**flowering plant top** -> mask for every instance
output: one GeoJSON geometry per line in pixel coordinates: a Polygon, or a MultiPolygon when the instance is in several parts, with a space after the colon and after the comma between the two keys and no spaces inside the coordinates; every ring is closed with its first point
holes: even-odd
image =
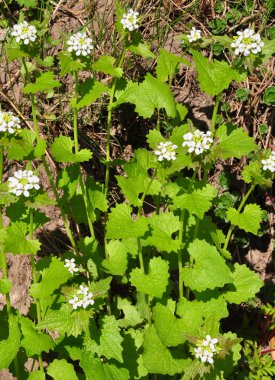
{"type": "Polygon", "coordinates": [[[30,190],[34,190],[32,189],[38,190],[40,187],[39,182],[39,178],[35,175],[34,174],[32,170],[20,170],[14,172],[14,176],[8,178],[10,192],[16,195],[16,196],[25,195],[23,196],[28,197],[31,195],[30,190]]]}
{"type": "Polygon", "coordinates": [[[67,42],[69,52],[73,52],[78,56],[86,56],[92,52],[90,51],[94,48],[92,43],[92,39],[88,37],[86,33],[84,32],[79,32],[72,35],[67,42]]]}
{"type": "Polygon", "coordinates": [[[235,55],[241,55],[248,56],[252,53],[257,54],[261,52],[261,48],[265,45],[264,44],[261,40],[260,35],[256,33],[251,29],[247,28],[243,31],[239,31],[237,32],[237,36],[234,37],[234,41],[231,45],[231,47],[235,48],[235,52],[234,50],[235,55]]]}
{"type": "Polygon", "coordinates": [[[24,22],[17,24],[14,25],[11,34],[17,40],[15,41],[19,43],[23,42],[26,46],[27,45],[31,42],[35,41],[37,37],[37,32],[36,28],[32,25],[31,25],[27,23],[29,22],[25,21],[24,22]]]}
{"type": "Polygon", "coordinates": [[[128,13],[124,13],[122,19],[121,18],[121,23],[124,29],[129,31],[131,32],[139,28],[139,14],[138,12],[131,9],[130,9],[126,12],[128,13]]]}
{"type": "Polygon", "coordinates": [[[13,134],[17,132],[19,130],[17,129],[21,129],[20,123],[20,119],[12,114],[13,113],[9,112],[0,111],[0,132],[8,132],[9,134],[13,134]]]}

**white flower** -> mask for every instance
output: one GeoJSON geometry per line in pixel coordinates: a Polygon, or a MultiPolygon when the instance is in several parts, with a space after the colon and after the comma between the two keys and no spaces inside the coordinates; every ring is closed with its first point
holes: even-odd
{"type": "Polygon", "coordinates": [[[36,40],[37,36],[36,34],[37,32],[36,28],[32,25],[30,25],[25,21],[22,23],[20,23],[13,26],[13,29],[11,35],[15,37],[17,43],[23,41],[24,44],[27,45],[31,42],[33,42],[36,40]]]}
{"type": "Polygon", "coordinates": [[[205,340],[200,341],[198,345],[194,350],[196,358],[200,359],[203,363],[207,362],[211,364],[215,363],[214,362],[213,357],[217,350],[215,346],[218,342],[218,341],[217,337],[212,339],[210,335],[207,335],[205,339],[205,340]]]}
{"type": "Polygon", "coordinates": [[[175,150],[179,147],[178,146],[168,141],[169,142],[162,142],[158,145],[157,150],[154,151],[154,152],[158,157],[158,161],[163,161],[163,159],[166,159],[168,161],[175,160],[176,158],[176,154],[175,150]]]}
{"type": "Polygon", "coordinates": [[[272,172],[273,174],[275,171],[275,150],[273,151],[272,151],[269,157],[269,158],[262,160],[261,162],[263,165],[263,170],[268,170],[272,172]]]}
{"type": "Polygon", "coordinates": [[[80,271],[78,270],[80,269],[76,266],[75,261],[75,259],[73,258],[71,259],[65,259],[65,263],[64,265],[72,275],[76,272],[80,271]]]}
{"type": "Polygon", "coordinates": [[[124,29],[129,29],[127,30],[132,31],[139,28],[139,14],[138,12],[131,9],[129,9],[127,13],[123,14],[123,16],[121,20],[121,24],[122,24],[124,29]]]}
{"type": "Polygon", "coordinates": [[[7,132],[10,134],[14,134],[17,130],[21,128],[20,123],[20,119],[12,114],[11,112],[6,112],[0,111],[0,132],[7,132]]]}
{"type": "Polygon", "coordinates": [[[22,195],[22,194],[26,197],[30,196],[30,190],[34,189],[37,190],[40,188],[39,182],[39,178],[35,175],[34,176],[33,171],[29,170],[21,170],[14,172],[14,176],[8,178],[10,192],[18,196],[22,195]]]}
{"type": "Polygon", "coordinates": [[[194,42],[200,39],[201,37],[201,30],[197,29],[194,27],[192,27],[191,31],[190,29],[190,34],[189,34],[186,36],[189,42],[189,43],[194,42]]]}
{"type": "Polygon", "coordinates": [[[235,48],[235,52],[234,50],[235,55],[239,55],[249,56],[250,54],[251,53],[256,54],[260,52],[261,52],[261,48],[265,44],[262,42],[259,34],[255,34],[253,30],[248,28],[247,28],[243,31],[238,31],[237,34],[238,36],[234,36],[234,41],[231,45],[231,47],[235,48]]]}
{"type": "Polygon", "coordinates": [[[190,153],[195,152],[196,155],[202,154],[204,151],[209,150],[212,143],[213,143],[213,139],[210,137],[212,132],[208,131],[205,133],[197,129],[194,133],[189,132],[183,136],[184,141],[185,140],[182,144],[183,147],[188,145],[188,152],[190,153]]]}
{"type": "Polygon", "coordinates": [[[72,305],[73,309],[77,309],[79,307],[83,307],[85,310],[89,305],[93,305],[94,304],[94,300],[92,299],[93,295],[94,294],[89,292],[89,288],[82,285],[80,285],[79,290],[78,288],[77,292],[69,302],[72,305]]]}
{"type": "Polygon", "coordinates": [[[87,36],[85,32],[79,32],[72,35],[67,42],[69,52],[74,52],[78,56],[86,56],[91,53],[92,48],[93,50],[92,39],[88,37],[87,36]]]}

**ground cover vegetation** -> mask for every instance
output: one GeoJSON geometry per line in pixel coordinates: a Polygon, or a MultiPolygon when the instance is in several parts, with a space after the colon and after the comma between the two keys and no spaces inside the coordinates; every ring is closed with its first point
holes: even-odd
{"type": "Polygon", "coordinates": [[[275,97],[274,76],[275,28],[272,24],[272,1],[96,1],[4,0],[1,5],[0,178],[0,250],[1,256],[0,377],[4,379],[56,380],[203,379],[274,379],[274,285],[272,257],[272,181],[274,177],[275,159],[272,131],[275,97]],[[27,299],[27,305],[16,304],[13,294],[22,271],[13,269],[13,260],[18,257],[31,273],[20,289],[19,300],[27,299]],[[256,262],[252,260],[252,252],[259,254],[256,262]]]}

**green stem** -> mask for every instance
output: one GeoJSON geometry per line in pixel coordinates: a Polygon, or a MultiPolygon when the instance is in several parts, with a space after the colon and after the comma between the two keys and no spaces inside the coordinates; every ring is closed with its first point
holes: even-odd
{"type": "Polygon", "coordinates": [[[65,212],[62,205],[61,204],[58,192],[53,179],[52,175],[45,157],[42,157],[42,161],[52,189],[57,203],[61,213],[61,215],[66,231],[71,244],[76,254],[77,252],[78,254],[78,248],[69,225],[69,221],[65,212]]]}
{"type": "MultiPolygon", "coordinates": [[[[91,236],[94,237],[95,235],[92,221],[91,220],[90,216],[92,212],[92,207],[89,201],[84,183],[81,172],[79,169],[80,176],[79,177],[79,181],[85,206],[88,223],[89,228],[91,236]]],[[[74,139],[74,145],[76,155],[79,151],[78,132],[78,112],[77,108],[73,108],[73,117],[74,139]]],[[[78,72],[74,70],[75,86],[75,94],[76,100],[78,97],[78,72]]],[[[80,165],[79,168],[80,169],[80,165]]]]}
{"type": "MultiPolygon", "coordinates": [[[[60,203],[60,199],[54,182],[53,178],[46,160],[45,157],[42,157],[42,161],[46,171],[48,177],[55,196],[57,202],[60,209],[61,214],[66,231],[69,239],[75,252],[78,253],[78,249],[75,241],[73,237],[72,233],[70,229],[68,220],[63,208],[60,203]]],[[[35,130],[36,138],[39,139],[39,132],[37,118],[36,105],[35,98],[33,94],[31,94],[32,116],[34,126],[35,130]]],[[[25,59],[23,58],[22,57],[22,62],[25,70],[26,76],[29,82],[31,82],[31,80],[26,63],[25,59]]]]}
{"type": "MultiPolygon", "coordinates": [[[[178,253],[178,261],[179,281],[179,298],[183,298],[183,281],[182,277],[183,259],[183,252],[185,244],[183,242],[184,235],[185,229],[185,220],[186,210],[182,208],[180,216],[179,238],[180,244],[180,249],[178,253]]],[[[189,193],[191,189],[192,185],[197,173],[197,170],[194,170],[194,172],[189,184],[187,191],[187,193],[189,193]]]]}
{"type": "Polygon", "coordinates": [[[221,97],[222,97],[222,93],[216,95],[214,107],[212,117],[211,124],[211,128],[210,130],[213,137],[215,132],[215,127],[216,123],[217,113],[221,97]]]}
{"type": "MultiPolygon", "coordinates": [[[[31,255],[31,265],[32,271],[33,283],[36,284],[37,282],[37,276],[35,263],[34,259],[34,255],[31,255]]],[[[29,236],[30,240],[33,240],[33,209],[30,209],[30,213],[29,232],[29,236]]],[[[36,308],[37,318],[38,324],[41,323],[41,314],[40,303],[37,299],[36,301],[36,308]]],[[[39,353],[38,358],[40,369],[42,371],[44,371],[42,359],[41,353],[40,355],[39,353]]]]}
{"type": "MultiPolygon", "coordinates": [[[[254,189],[255,187],[255,185],[252,185],[247,192],[243,198],[241,203],[240,204],[237,210],[238,212],[242,212],[241,211],[245,204],[248,198],[254,189]]],[[[231,224],[231,225],[228,231],[223,248],[223,250],[226,250],[228,246],[232,233],[234,229],[235,225],[231,224]]]]}
{"type": "MultiPolygon", "coordinates": [[[[109,188],[110,172],[110,136],[111,128],[112,116],[112,112],[113,102],[115,94],[117,82],[117,78],[116,77],[113,81],[110,94],[110,98],[108,107],[107,124],[107,132],[106,153],[106,164],[105,185],[105,192],[106,198],[108,195],[109,188]]],[[[119,63],[117,67],[121,68],[125,57],[126,51],[126,47],[124,47],[123,50],[119,63]]]]}

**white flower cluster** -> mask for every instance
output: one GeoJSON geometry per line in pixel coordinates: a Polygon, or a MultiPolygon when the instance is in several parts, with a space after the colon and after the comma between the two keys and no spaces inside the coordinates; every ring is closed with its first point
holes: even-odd
{"type": "Polygon", "coordinates": [[[20,119],[12,114],[11,112],[6,112],[0,111],[0,132],[7,132],[10,134],[14,134],[17,130],[21,128],[20,123],[20,119]]]}
{"type": "Polygon", "coordinates": [[[91,53],[92,48],[93,50],[92,39],[86,36],[88,35],[84,32],[79,32],[72,35],[67,42],[69,52],[75,52],[76,56],[86,56],[91,53]]]}
{"type": "Polygon", "coordinates": [[[29,190],[33,189],[38,190],[40,187],[39,182],[39,178],[30,170],[20,170],[14,172],[14,176],[8,178],[10,192],[18,196],[22,195],[22,194],[26,197],[30,197],[30,193],[29,190]]]}
{"type": "Polygon", "coordinates": [[[256,54],[260,52],[261,52],[261,48],[265,44],[262,42],[259,34],[255,34],[253,30],[251,29],[247,28],[243,31],[238,31],[236,36],[234,38],[235,41],[231,44],[231,47],[235,48],[235,52],[234,50],[235,55],[239,55],[240,54],[245,56],[249,56],[250,54],[251,53],[256,54]]]}
{"type": "Polygon", "coordinates": [[[189,43],[194,42],[200,39],[201,39],[201,30],[197,29],[194,27],[192,27],[191,31],[190,29],[190,34],[189,34],[186,36],[189,42],[189,43]]]}
{"type": "Polygon", "coordinates": [[[76,266],[75,261],[75,259],[73,258],[71,259],[65,259],[65,263],[64,265],[72,275],[76,272],[80,271],[78,270],[80,269],[76,266]]]}
{"type": "Polygon", "coordinates": [[[161,142],[158,146],[154,153],[158,156],[158,161],[163,161],[163,159],[166,159],[168,161],[175,160],[176,158],[176,154],[175,150],[179,147],[178,146],[169,141],[167,142],[161,142]]]}
{"type": "Polygon", "coordinates": [[[123,16],[121,20],[121,24],[122,24],[124,29],[129,29],[127,30],[131,31],[135,30],[139,28],[139,17],[138,19],[139,14],[138,12],[131,9],[129,9],[127,13],[123,14],[123,16]]]}
{"type": "Polygon", "coordinates": [[[196,155],[202,154],[204,151],[209,150],[212,143],[213,143],[213,139],[210,137],[212,132],[208,131],[205,133],[197,129],[194,133],[189,132],[183,136],[184,141],[185,140],[182,144],[183,147],[188,145],[188,152],[190,153],[195,152],[196,155]]]}
{"type": "Polygon", "coordinates": [[[217,338],[212,339],[210,335],[207,335],[205,340],[201,341],[198,346],[194,349],[196,358],[200,359],[203,362],[208,362],[208,363],[212,364],[214,363],[213,356],[217,351],[215,347],[215,346],[218,342],[217,338]]]}
{"type": "Polygon", "coordinates": [[[275,172],[275,151],[272,151],[270,155],[267,159],[261,161],[261,162],[263,165],[263,170],[268,170],[273,173],[275,172]]]}
{"type": "Polygon", "coordinates": [[[17,43],[23,41],[24,44],[27,45],[31,42],[33,42],[36,40],[37,36],[36,34],[37,32],[36,28],[32,25],[29,25],[28,22],[24,21],[24,22],[14,25],[12,30],[11,35],[15,37],[17,43]]]}
{"type": "Polygon", "coordinates": [[[89,305],[93,305],[94,304],[94,300],[92,299],[93,295],[94,294],[89,292],[89,288],[82,285],[81,284],[77,292],[69,302],[72,305],[73,309],[77,309],[79,307],[83,307],[85,310],[89,305]]]}

